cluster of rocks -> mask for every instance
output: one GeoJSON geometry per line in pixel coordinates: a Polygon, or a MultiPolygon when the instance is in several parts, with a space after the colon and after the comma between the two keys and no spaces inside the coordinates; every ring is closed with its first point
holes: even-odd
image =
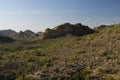
{"type": "Polygon", "coordinates": [[[77,36],[81,36],[94,33],[95,31],[91,29],[87,26],[83,25],[80,23],[74,24],[66,23],[64,24],[63,24],[53,28],[54,29],[49,29],[49,28],[45,30],[45,32],[41,34],[40,39],[48,39],[55,38],[68,35],[68,34],[77,36]]]}

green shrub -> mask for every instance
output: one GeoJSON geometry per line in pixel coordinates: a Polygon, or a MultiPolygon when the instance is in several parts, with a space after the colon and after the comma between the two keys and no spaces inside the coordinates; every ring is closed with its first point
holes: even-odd
{"type": "Polygon", "coordinates": [[[100,50],[98,54],[101,56],[106,56],[108,53],[108,51],[104,49],[100,50]]]}
{"type": "Polygon", "coordinates": [[[44,52],[40,51],[36,51],[35,54],[37,56],[45,56],[46,54],[44,52]]]}

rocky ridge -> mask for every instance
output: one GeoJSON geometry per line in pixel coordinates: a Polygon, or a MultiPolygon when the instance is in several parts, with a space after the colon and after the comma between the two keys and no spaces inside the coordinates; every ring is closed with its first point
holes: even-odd
{"type": "Polygon", "coordinates": [[[55,38],[63,36],[70,35],[81,36],[94,33],[95,31],[91,29],[87,26],[83,25],[80,23],[74,24],[66,23],[55,27],[52,29],[47,28],[44,33],[43,32],[39,38],[42,39],[48,39],[55,38]]]}

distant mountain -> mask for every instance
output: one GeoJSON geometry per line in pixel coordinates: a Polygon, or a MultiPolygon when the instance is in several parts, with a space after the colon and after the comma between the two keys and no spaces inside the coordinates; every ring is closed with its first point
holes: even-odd
{"type": "Polygon", "coordinates": [[[23,40],[30,40],[36,37],[37,37],[36,33],[33,32],[29,30],[25,30],[27,31],[22,32],[24,31],[21,31],[13,36],[13,38],[23,40]]]}
{"type": "Polygon", "coordinates": [[[81,36],[89,34],[96,32],[95,31],[91,29],[87,26],[85,26],[80,23],[78,23],[74,25],[75,24],[66,23],[64,24],[63,24],[53,28],[54,29],[49,29],[49,28],[45,30],[45,32],[40,35],[40,39],[48,39],[55,38],[68,35],[68,34],[77,36],[81,36]]]}
{"type": "Polygon", "coordinates": [[[44,32],[38,32],[36,33],[38,36],[42,34],[44,32]]]}
{"type": "Polygon", "coordinates": [[[14,39],[7,37],[1,36],[0,34],[0,43],[9,43],[14,41],[14,39]]]}
{"type": "Polygon", "coordinates": [[[17,32],[13,30],[9,29],[7,30],[0,30],[0,35],[2,36],[6,36],[10,37],[17,34],[17,32]]]}
{"type": "Polygon", "coordinates": [[[0,35],[5,36],[3,37],[8,37],[18,40],[30,40],[38,36],[37,35],[37,34],[30,30],[22,31],[21,31],[17,33],[16,31],[8,29],[9,30],[0,30],[0,35]]]}
{"type": "Polygon", "coordinates": [[[24,33],[32,37],[36,37],[37,34],[30,30],[26,30],[25,32],[24,30],[24,33]]]}

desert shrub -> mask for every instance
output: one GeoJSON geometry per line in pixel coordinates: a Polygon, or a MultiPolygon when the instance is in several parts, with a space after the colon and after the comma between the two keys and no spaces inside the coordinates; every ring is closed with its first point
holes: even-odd
{"type": "Polygon", "coordinates": [[[84,70],[80,70],[82,71],[80,72],[75,73],[72,77],[72,80],[89,80],[89,76],[88,73],[89,73],[87,69],[82,69],[84,70]]]}
{"type": "Polygon", "coordinates": [[[46,55],[43,51],[39,50],[36,50],[35,53],[36,56],[45,56],[46,55]]]}
{"type": "Polygon", "coordinates": [[[114,74],[118,72],[118,69],[108,68],[101,68],[99,71],[106,74],[114,74]]]}
{"type": "Polygon", "coordinates": [[[114,80],[119,80],[120,78],[120,73],[118,73],[114,78],[114,80]]]}
{"type": "MultiPolygon", "coordinates": [[[[74,53],[81,54],[87,53],[87,51],[79,49],[76,49],[74,52],[74,53]]],[[[77,56],[78,56],[78,55],[77,54],[77,56]]]]}
{"type": "Polygon", "coordinates": [[[0,76],[0,80],[15,80],[16,76],[16,72],[15,72],[11,70],[7,71],[4,71],[1,75],[3,76],[0,76]]]}
{"type": "Polygon", "coordinates": [[[85,80],[89,80],[89,73],[88,68],[87,70],[86,68],[82,70],[81,74],[80,78],[81,76],[81,79],[85,80]]]}
{"type": "Polygon", "coordinates": [[[115,54],[113,53],[109,55],[108,54],[107,59],[115,59],[115,54]]]}
{"type": "Polygon", "coordinates": [[[77,80],[81,79],[80,78],[80,74],[78,73],[74,74],[72,77],[72,79],[77,80]]]}
{"type": "Polygon", "coordinates": [[[108,51],[104,49],[100,50],[98,54],[101,56],[106,56],[108,53],[108,51]]]}
{"type": "Polygon", "coordinates": [[[61,77],[58,77],[57,80],[62,80],[61,77]]]}
{"type": "Polygon", "coordinates": [[[110,76],[106,76],[106,80],[112,80],[116,80],[112,78],[114,77],[110,76]]]}

